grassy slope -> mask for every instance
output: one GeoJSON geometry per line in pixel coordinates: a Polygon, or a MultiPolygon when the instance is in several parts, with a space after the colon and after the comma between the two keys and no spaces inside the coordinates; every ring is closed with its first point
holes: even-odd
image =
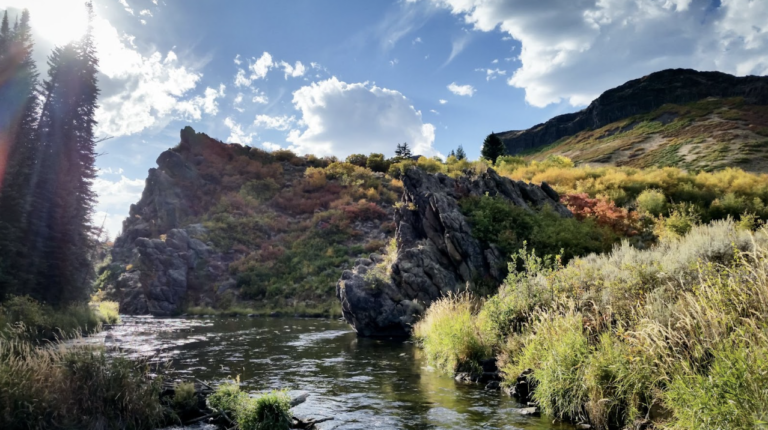
{"type": "Polygon", "coordinates": [[[708,99],[685,105],[666,105],[649,114],[637,115],[608,125],[599,129],[584,131],[572,136],[561,139],[551,145],[524,153],[529,160],[542,160],[551,155],[564,155],[579,163],[608,164],[641,168],[675,166],[690,170],[712,171],[730,166],[739,167],[747,171],[758,172],[768,172],[768,106],[745,105],[741,98],[726,99],[708,99]]]}

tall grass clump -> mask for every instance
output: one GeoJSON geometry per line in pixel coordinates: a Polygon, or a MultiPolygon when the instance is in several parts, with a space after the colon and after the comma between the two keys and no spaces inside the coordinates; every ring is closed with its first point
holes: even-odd
{"type": "Polygon", "coordinates": [[[582,417],[584,405],[588,398],[584,380],[583,369],[590,352],[590,346],[582,324],[583,315],[570,309],[564,313],[540,311],[536,313],[528,335],[523,336],[523,348],[509,364],[502,369],[508,375],[519,375],[530,369],[535,370],[528,379],[536,388],[533,396],[545,413],[553,417],[577,419],[582,417]]]}
{"type": "Polygon", "coordinates": [[[224,383],[208,398],[208,404],[213,408],[225,414],[236,422],[239,430],[287,430],[291,427],[290,399],[286,391],[272,391],[251,398],[247,393],[241,391],[239,385],[239,377],[234,382],[224,383]]]}
{"type": "Polygon", "coordinates": [[[81,345],[52,344],[47,347],[40,347],[12,334],[5,334],[0,339],[0,428],[9,429],[49,428],[53,429],[102,428],[154,429],[161,423],[163,418],[163,408],[159,400],[161,379],[150,379],[148,363],[117,357],[107,357],[103,348],[81,345]]]}
{"type": "Polygon", "coordinates": [[[452,294],[437,300],[429,307],[424,316],[414,327],[414,336],[419,339],[429,363],[437,369],[443,372],[476,371],[478,362],[491,355],[491,351],[482,340],[475,326],[473,317],[477,306],[476,300],[467,292],[458,294],[452,294]]]}
{"type": "Polygon", "coordinates": [[[13,326],[20,326],[26,329],[20,332],[25,336],[41,339],[53,340],[57,338],[77,336],[82,333],[90,333],[99,331],[104,323],[113,324],[119,322],[118,307],[117,302],[102,301],[91,305],[83,303],[57,308],[37,301],[28,296],[10,296],[0,303],[0,332],[7,331],[13,326]]]}
{"type": "Polygon", "coordinates": [[[464,343],[450,342],[461,330],[450,325],[459,320],[466,333],[474,334],[482,347],[495,353],[506,384],[513,385],[523,374],[534,388],[533,397],[545,413],[555,418],[588,421],[595,429],[617,429],[648,426],[671,429],[748,429],[764,427],[768,421],[768,280],[768,230],[764,227],[753,232],[728,219],[706,225],[694,224],[687,233],[663,236],[655,247],[639,250],[625,241],[608,254],[579,257],[564,266],[524,251],[515,255],[517,270],[511,272],[498,294],[479,304],[439,303],[427,311],[417,333],[429,356],[456,360],[464,343]]]}

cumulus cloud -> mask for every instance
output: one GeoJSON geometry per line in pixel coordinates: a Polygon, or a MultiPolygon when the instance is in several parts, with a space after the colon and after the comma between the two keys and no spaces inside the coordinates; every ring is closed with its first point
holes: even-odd
{"type": "Polygon", "coordinates": [[[205,90],[204,95],[189,98],[190,94],[197,86],[202,75],[180,63],[175,53],[171,51],[164,55],[158,52],[154,52],[147,56],[139,52],[132,44],[132,38],[118,33],[116,29],[105,19],[97,18],[94,24],[94,31],[100,65],[100,86],[104,89],[99,101],[99,108],[95,114],[98,122],[97,133],[115,136],[120,136],[133,134],[175,118],[194,118],[199,119],[202,113],[215,114],[217,110],[216,99],[223,95],[223,88],[205,90]]]}
{"type": "Polygon", "coordinates": [[[254,126],[269,129],[279,130],[283,131],[287,130],[293,126],[296,122],[295,116],[290,116],[285,115],[281,116],[257,115],[254,121],[254,126]]]}
{"type": "Polygon", "coordinates": [[[443,105],[447,103],[447,100],[444,99],[440,99],[439,102],[442,106],[443,105]]]}
{"type": "Polygon", "coordinates": [[[286,81],[290,77],[299,77],[304,75],[306,71],[306,67],[299,61],[296,61],[295,65],[292,66],[288,63],[282,60],[279,64],[283,69],[285,76],[286,81]]]}
{"type": "Polygon", "coordinates": [[[230,130],[230,134],[228,138],[227,137],[227,142],[233,143],[250,144],[252,141],[255,133],[248,133],[244,132],[242,126],[230,117],[224,119],[224,123],[230,130]]]}
{"type": "Polygon", "coordinates": [[[110,237],[115,237],[122,229],[122,223],[126,209],[132,204],[138,202],[141,196],[144,186],[144,180],[140,179],[131,179],[121,175],[119,180],[111,181],[103,177],[104,174],[112,172],[110,168],[110,172],[100,171],[100,175],[93,181],[93,190],[98,194],[98,200],[95,209],[93,220],[94,225],[101,226],[103,222],[105,227],[109,233],[110,237]]]}
{"type": "Polygon", "coordinates": [[[249,68],[252,72],[250,78],[254,80],[258,79],[262,79],[266,77],[269,70],[275,67],[276,65],[273,60],[272,56],[268,52],[264,52],[261,57],[257,59],[254,63],[250,64],[249,68]]]}
{"type": "Polygon", "coordinates": [[[435,4],[447,8],[480,31],[501,30],[521,43],[520,66],[507,81],[510,85],[525,89],[527,102],[538,107],[565,100],[576,106],[587,104],[603,91],[631,79],[668,67],[689,67],[704,70],[719,70],[740,75],[768,73],[768,31],[764,31],[768,17],[768,2],[748,0],[722,0],[714,3],[710,0],[542,0],[535,2],[524,0],[430,0],[435,4]]]}
{"type": "Polygon", "coordinates": [[[467,96],[471,97],[475,93],[475,89],[472,85],[466,84],[468,85],[459,85],[454,82],[446,86],[453,94],[461,96],[467,96]]]}
{"type": "Polygon", "coordinates": [[[252,101],[253,103],[262,104],[266,104],[270,101],[264,92],[257,89],[255,89],[253,99],[252,97],[252,101]]]}
{"type": "Polygon", "coordinates": [[[437,154],[432,145],[435,137],[434,125],[423,122],[421,112],[415,109],[404,95],[397,91],[379,87],[365,83],[348,83],[332,78],[303,87],[293,93],[293,103],[295,108],[301,112],[300,124],[304,125],[303,130],[292,128],[287,139],[292,144],[291,149],[301,153],[311,153],[322,156],[333,155],[344,157],[355,152],[380,152],[389,155],[393,154],[396,144],[406,142],[410,143],[414,153],[430,156],[437,154]]]}

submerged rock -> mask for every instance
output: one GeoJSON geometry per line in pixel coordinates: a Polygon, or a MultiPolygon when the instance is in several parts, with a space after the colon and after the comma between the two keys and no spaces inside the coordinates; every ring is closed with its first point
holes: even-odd
{"type": "Polygon", "coordinates": [[[499,176],[490,168],[483,174],[468,173],[457,180],[443,174],[430,174],[413,167],[403,174],[404,192],[401,203],[395,213],[397,254],[386,259],[379,255],[358,261],[354,269],[344,271],[337,285],[336,294],[341,303],[344,318],[362,336],[388,337],[409,335],[416,318],[437,298],[488,282],[498,285],[504,278],[506,259],[495,246],[480,242],[472,236],[471,228],[459,207],[459,199],[470,196],[500,196],[521,207],[530,210],[548,205],[565,218],[573,215],[560,203],[556,191],[499,176]]]}

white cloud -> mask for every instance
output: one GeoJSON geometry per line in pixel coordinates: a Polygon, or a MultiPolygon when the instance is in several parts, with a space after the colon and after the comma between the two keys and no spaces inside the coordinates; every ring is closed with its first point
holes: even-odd
{"type": "Polygon", "coordinates": [[[244,112],[244,107],[243,109],[241,105],[245,96],[241,93],[238,93],[233,101],[233,108],[240,112],[244,112]]]}
{"type": "Polygon", "coordinates": [[[266,149],[270,151],[272,151],[281,149],[283,148],[279,145],[272,142],[266,141],[261,143],[261,146],[266,149]]]}
{"type": "Polygon", "coordinates": [[[399,62],[400,61],[396,58],[394,59],[389,61],[390,66],[394,66],[398,64],[399,62]]]}
{"type": "Polygon", "coordinates": [[[124,8],[124,9],[132,15],[135,15],[133,10],[129,5],[126,0],[119,0],[119,2],[124,8]]]}
{"type": "Polygon", "coordinates": [[[447,100],[444,99],[440,99],[439,102],[442,106],[443,105],[447,103],[447,100]]]}
{"type": "MultiPolygon", "coordinates": [[[[144,179],[130,179],[121,175],[120,179],[116,181],[112,181],[105,179],[100,175],[93,181],[93,189],[98,196],[98,199],[93,217],[93,224],[100,227],[104,223],[105,227],[108,231],[110,236],[114,238],[122,229],[122,222],[125,217],[126,210],[130,205],[139,201],[144,187],[144,179]]],[[[104,170],[99,173],[106,173],[104,170]]]]}
{"type": "Polygon", "coordinates": [[[285,131],[292,127],[296,122],[295,116],[290,116],[285,115],[281,116],[257,115],[254,121],[254,126],[263,128],[268,129],[273,129],[278,130],[285,131]]]}
{"type": "Polygon", "coordinates": [[[240,54],[237,54],[233,61],[237,65],[239,65],[243,62],[240,59],[240,54]]]}
{"type": "Polygon", "coordinates": [[[520,66],[507,81],[510,85],[525,89],[527,101],[536,107],[565,100],[575,106],[587,104],[603,91],[627,81],[661,69],[673,67],[688,67],[704,70],[718,70],[739,75],[768,73],[768,33],[765,29],[768,18],[768,2],[749,0],[628,0],[541,0],[534,2],[526,0],[430,0],[435,4],[449,9],[477,30],[486,32],[499,29],[521,43],[520,66]]]}
{"type": "Polygon", "coordinates": [[[439,112],[437,110],[431,109],[430,112],[434,114],[439,115],[439,112]]]}
{"type": "Polygon", "coordinates": [[[140,16],[147,16],[152,17],[153,15],[150,10],[146,9],[142,10],[139,12],[140,16]]]}
{"type": "Polygon", "coordinates": [[[442,66],[444,67],[453,61],[466,47],[470,41],[471,37],[469,33],[465,33],[460,36],[452,41],[452,49],[450,54],[448,58],[442,66]]]}
{"type": "Polygon", "coordinates": [[[502,75],[506,75],[506,70],[501,70],[497,68],[495,69],[486,69],[480,68],[474,70],[484,72],[486,73],[486,80],[488,81],[496,79],[497,76],[502,75]]]}
{"type": "Polygon", "coordinates": [[[199,121],[202,117],[203,113],[210,115],[218,115],[218,104],[217,99],[224,96],[225,85],[221,84],[218,90],[213,88],[207,87],[204,92],[204,96],[199,96],[186,100],[179,101],[174,108],[180,115],[182,119],[199,121]]]}
{"type": "Polygon", "coordinates": [[[209,91],[201,97],[188,98],[190,92],[196,88],[202,75],[180,63],[175,53],[171,51],[164,55],[156,51],[144,56],[132,44],[132,37],[126,35],[120,36],[115,28],[105,19],[97,17],[94,23],[94,32],[99,60],[101,95],[96,116],[98,122],[97,133],[114,136],[130,135],[174,119],[187,116],[199,117],[198,112],[215,114],[215,98],[219,96],[209,91]]]}
{"type": "Polygon", "coordinates": [[[252,99],[253,104],[254,103],[261,104],[266,104],[270,101],[264,92],[257,89],[254,89],[254,94],[255,94],[252,99]]]}
{"type": "Polygon", "coordinates": [[[292,143],[291,149],[301,153],[312,153],[318,155],[333,155],[344,157],[352,153],[360,152],[364,148],[366,152],[379,152],[392,155],[397,143],[408,142],[415,153],[430,156],[437,154],[432,146],[435,137],[433,124],[423,122],[421,113],[412,106],[410,101],[398,91],[372,86],[367,83],[355,83],[349,84],[332,78],[303,87],[293,93],[293,104],[301,113],[300,123],[305,126],[304,130],[291,129],[287,141],[292,143]]]}
{"type": "Polygon", "coordinates": [[[285,79],[287,80],[289,76],[292,77],[298,77],[303,76],[306,70],[305,66],[299,61],[296,61],[295,65],[291,66],[288,62],[282,61],[278,64],[282,67],[285,74],[285,79]]]}
{"type": "Polygon", "coordinates": [[[245,70],[241,69],[238,69],[234,81],[235,86],[238,87],[244,87],[242,86],[249,87],[251,84],[252,80],[247,77],[246,74],[245,70]]]}
{"type": "Polygon", "coordinates": [[[266,77],[269,70],[275,67],[276,65],[273,60],[272,56],[268,52],[264,52],[261,57],[257,59],[254,63],[250,64],[249,68],[252,72],[250,78],[251,80],[262,79],[266,77]]]}
{"type": "Polygon", "coordinates": [[[494,59],[491,63],[492,64],[498,64],[499,60],[498,59],[494,59]]]}
{"type": "Polygon", "coordinates": [[[224,123],[230,130],[230,134],[228,138],[227,137],[227,142],[232,143],[250,144],[252,141],[255,133],[245,133],[242,128],[242,126],[232,119],[232,118],[228,117],[224,119],[224,123]]]}
{"type": "Polygon", "coordinates": [[[419,43],[423,43],[421,37],[417,37],[412,41],[412,45],[413,43],[414,45],[419,43]]]}
{"type": "Polygon", "coordinates": [[[459,85],[454,82],[446,86],[453,94],[461,96],[473,96],[476,90],[473,86],[468,84],[466,85],[459,85]]]}

